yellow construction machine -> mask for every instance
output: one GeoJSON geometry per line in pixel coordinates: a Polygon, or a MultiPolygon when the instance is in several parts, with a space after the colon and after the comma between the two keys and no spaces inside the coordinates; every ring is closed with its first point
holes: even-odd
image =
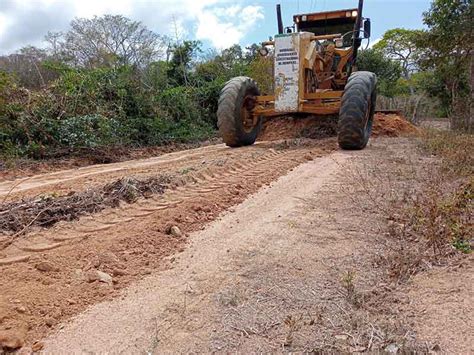
{"type": "Polygon", "coordinates": [[[363,40],[370,37],[370,19],[362,17],[363,0],[359,0],[358,8],[316,13],[301,14],[293,16],[294,25],[283,29],[280,5],[277,5],[278,33],[273,39],[262,43],[261,55],[273,55],[273,63],[274,91],[272,95],[261,95],[256,83],[252,78],[242,76],[234,78],[227,82],[220,95],[217,115],[219,131],[224,141],[228,146],[235,147],[254,144],[261,129],[263,118],[301,113],[317,115],[338,115],[338,141],[341,149],[363,149],[366,145],[370,135],[376,100],[376,74],[369,72],[356,70],[357,54],[363,40]]]}

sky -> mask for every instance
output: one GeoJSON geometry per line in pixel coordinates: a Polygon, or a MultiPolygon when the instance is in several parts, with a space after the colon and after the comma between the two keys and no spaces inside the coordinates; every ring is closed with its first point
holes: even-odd
{"type": "MultiPolygon", "coordinates": [[[[154,0],[0,0],[0,55],[11,53],[26,45],[44,46],[43,38],[48,31],[66,31],[70,21],[76,17],[84,17],[88,18],[105,14],[120,14],[142,23],[157,33],[180,39],[196,39],[202,41],[205,48],[224,49],[236,43],[246,46],[252,43],[258,43],[266,40],[277,32],[275,9],[276,3],[281,3],[284,26],[292,25],[292,14],[343,9],[357,7],[357,0],[154,0]]],[[[386,30],[397,27],[413,29],[423,27],[422,13],[430,8],[430,0],[365,0],[363,14],[372,20],[372,43],[376,42],[386,30]]]]}

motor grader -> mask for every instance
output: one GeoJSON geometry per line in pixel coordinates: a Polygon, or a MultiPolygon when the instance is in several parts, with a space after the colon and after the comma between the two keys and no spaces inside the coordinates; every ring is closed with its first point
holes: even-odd
{"type": "Polygon", "coordinates": [[[293,16],[294,26],[283,28],[280,5],[277,6],[278,33],[274,38],[262,43],[260,55],[273,55],[274,92],[270,95],[261,95],[256,83],[252,78],[241,76],[233,78],[226,83],[220,94],[217,114],[219,131],[225,143],[231,147],[236,147],[253,144],[257,138],[262,126],[262,119],[276,116],[305,114],[329,116],[338,114],[338,140],[340,148],[355,150],[364,148],[367,144],[370,134],[376,101],[376,74],[369,72],[356,70],[357,54],[363,39],[370,37],[370,20],[362,17],[363,0],[359,0],[358,8],[316,13],[301,14],[293,16]]]}

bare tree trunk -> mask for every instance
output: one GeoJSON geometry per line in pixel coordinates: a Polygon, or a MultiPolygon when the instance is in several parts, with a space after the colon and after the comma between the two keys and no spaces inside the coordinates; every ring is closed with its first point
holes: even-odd
{"type": "Polygon", "coordinates": [[[455,91],[456,85],[456,81],[452,81],[450,89],[451,93],[451,105],[450,112],[448,113],[450,117],[451,127],[452,130],[459,130],[459,117],[457,117],[456,113],[456,89],[455,91]]]}
{"type": "Polygon", "coordinates": [[[418,118],[418,110],[420,103],[423,98],[423,96],[421,93],[417,99],[416,99],[413,111],[412,119],[411,122],[415,124],[417,124],[419,123],[418,118]]]}
{"type": "Polygon", "coordinates": [[[473,133],[474,129],[473,125],[474,115],[474,51],[472,51],[470,57],[470,63],[469,67],[470,81],[469,79],[470,88],[469,109],[468,107],[469,112],[469,116],[467,119],[467,130],[469,133],[473,133]]]}

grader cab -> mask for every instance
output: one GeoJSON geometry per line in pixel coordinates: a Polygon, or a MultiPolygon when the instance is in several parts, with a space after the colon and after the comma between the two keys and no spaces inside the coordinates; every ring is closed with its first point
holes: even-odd
{"type": "Polygon", "coordinates": [[[253,144],[257,138],[261,128],[263,118],[301,113],[317,115],[338,115],[338,141],[341,149],[363,149],[366,145],[370,135],[376,100],[376,75],[370,72],[356,71],[357,53],[363,38],[370,38],[370,20],[362,18],[363,0],[359,0],[358,8],[326,12],[295,15],[293,26],[283,29],[280,6],[277,4],[278,33],[274,39],[262,43],[261,55],[273,55],[274,91],[272,95],[261,95],[256,83],[252,78],[242,76],[234,78],[227,82],[220,95],[217,115],[220,134],[227,145],[233,147],[253,144]]]}

